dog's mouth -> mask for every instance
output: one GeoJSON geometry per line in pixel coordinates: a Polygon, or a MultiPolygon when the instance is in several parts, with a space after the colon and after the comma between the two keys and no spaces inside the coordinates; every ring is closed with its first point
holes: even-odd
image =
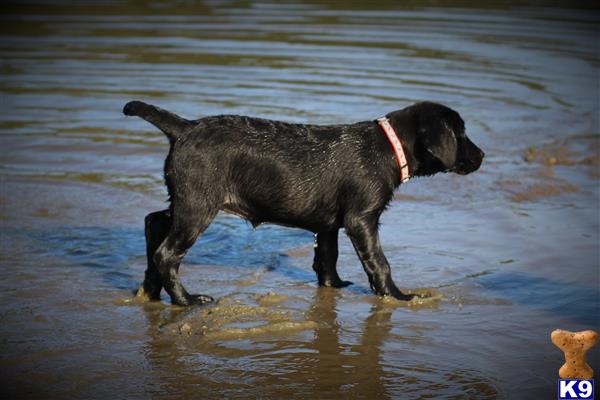
{"type": "Polygon", "coordinates": [[[481,162],[477,162],[479,163],[463,163],[455,165],[452,169],[451,169],[446,172],[451,172],[456,173],[460,175],[465,175],[469,174],[478,170],[481,164],[481,162]]]}
{"type": "Polygon", "coordinates": [[[470,173],[475,171],[477,169],[470,169],[459,167],[455,167],[448,172],[451,172],[456,173],[460,175],[466,175],[470,173]]]}

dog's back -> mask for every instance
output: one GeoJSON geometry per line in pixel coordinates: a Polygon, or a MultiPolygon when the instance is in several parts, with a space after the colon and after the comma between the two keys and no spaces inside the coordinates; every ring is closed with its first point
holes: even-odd
{"type": "Polygon", "coordinates": [[[304,125],[233,115],[209,116],[192,122],[196,124],[179,140],[174,142],[165,167],[167,186],[176,190],[180,187],[203,185],[223,195],[221,209],[240,215],[256,225],[263,222],[273,222],[313,230],[340,224],[347,199],[373,193],[363,191],[366,185],[388,178],[389,192],[393,191],[393,184],[388,177],[378,177],[377,172],[384,170],[368,164],[382,162],[371,139],[379,137],[369,134],[371,123],[366,122],[349,125],[334,125],[330,126],[304,125]],[[184,185],[174,180],[188,179],[190,184],[184,185]]]}

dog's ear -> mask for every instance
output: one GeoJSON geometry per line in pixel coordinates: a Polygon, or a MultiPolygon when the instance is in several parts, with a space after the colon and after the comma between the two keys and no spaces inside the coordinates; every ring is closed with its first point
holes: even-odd
{"type": "Polygon", "coordinates": [[[419,132],[419,137],[425,148],[428,152],[441,162],[446,169],[450,169],[455,165],[457,152],[457,140],[454,132],[444,119],[438,117],[420,121],[419,132]]]}

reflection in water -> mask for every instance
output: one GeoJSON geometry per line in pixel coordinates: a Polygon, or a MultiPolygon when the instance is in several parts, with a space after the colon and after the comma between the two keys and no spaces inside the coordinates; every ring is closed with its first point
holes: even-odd
{"type": "Polygon", "coordinates": [[[235,396],[279,398],[288,397],[307,397],[316,394],[323,398],[335,397],[340,395],[353,398],[396,398],[400,393],[418,398],[427,398],[441,392],[449,396],[470,396],[474,398],[497,398],[499,393],[494,382],[472,370],[454,366],[447,368],[441,366],[433,367],[422,360],[417,362],[405,352],[405,356],[390,360],[385,355],[386,348],[413,342],[414,338],[393,334],[392,314],[395,308],[384,301],[376,301],[365,319],[352,318],[353,326],[346,328],[352,332],[351,339],[341,326],[338,314],[340,291],[326,288],[314,289],[313,302],[307,307],[306,318],[317,323],[313,331],[301,335],[283,331],[273,335],[266,334],[260,337],[242,335],[224,340],[205,339],[201,332],[191,330],[207,322],[198,318],[202,311],[168,307],[155,303],[147,303],[141,307],[147,319],[147,344],[145,354],[158,381],[156,385],[166,397],[173,396],[189,397],[195,395],[235,396]]]}
{"type": "MultiPolygon", "coordinates": [[[[306,347],[316,350],[316,355],[311,363],[304,366],[304,372],[312,378],[308,381],[316,387],[308,393],[326,393],[331,394],[348,392],[359,397],[389,398],[383,383],[384,373],[380,364],[380,352],[385,340],[389,333],[390,328],[388,315],[387,323],[378,326],[378,313],[374,310],[370,317],[366,319],[360,343],[352,345],[344,343],[341,339],[340,325],[337,319],[337,301],[340,291],[323,288],[316,291],[313,304],[308,314],[308,318],[319,322],[319,327],[315,330],[314,341],[306,347]]],[[[359,324],[361,321],[352,321],[359,324]]]]}

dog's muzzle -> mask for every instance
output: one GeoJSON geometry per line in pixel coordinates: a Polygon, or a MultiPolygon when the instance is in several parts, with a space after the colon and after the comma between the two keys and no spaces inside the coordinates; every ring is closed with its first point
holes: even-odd
{"type": "Polygon", "coordinates": [[[474,172],[479,169],[485,156],[484,152],[472,143],[468,143],[470,144],[469,149],[456,163],[454,167],[450,171],[461,175],[465,175],[474,172]]]}

